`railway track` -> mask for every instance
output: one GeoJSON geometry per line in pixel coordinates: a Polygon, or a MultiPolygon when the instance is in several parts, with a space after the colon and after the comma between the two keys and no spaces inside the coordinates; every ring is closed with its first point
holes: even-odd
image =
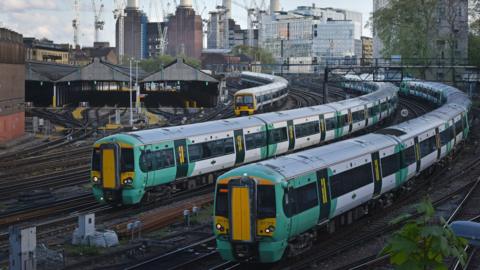
{"type": "MultiPolygon", "coordinates": [[[[393,205],[365,219],[360,220],[347,228],[341,234],[326,238],[323,243],[307,254],[302,260],[281,266],[291,269],[307,269],[314,265],[320,266],[324,261],[327,266],[330,260],[334,260],[340,254],[344,254],[363,246],[368,246],[368,243],[374,243],[378,244],[380,238],[385,239],[387,235],[399,227],[391,224],[391,220],[408,210],[408,206],[420,200],[423,195],[428,194],[433,200],[434,205],[437,207],[449,202],[452,198],[461,194],[466,194],[468,190],[472,187],[472,182],[469,177],[478,173],[477,167],[480,163],[480,158],[475,158],[456,170],[457,174],[447,174],[448,168],[439,170],[427,179],[442,179],[437,182],[429,189],[429,181],[423,181],[410,189],[413,190],[423,191],[408,195],[393,205]]],[[[362,257],[348,264],[349,257],[342,256],[345,265],[336,268],[326,267],[329,269],[367,269],[365,265],[377,266],[382,263],[388,258],[376,258],[379,250],[375,253],[362,257]]],[[[468,207],[464,209],[472,209],[468,207]]]]}

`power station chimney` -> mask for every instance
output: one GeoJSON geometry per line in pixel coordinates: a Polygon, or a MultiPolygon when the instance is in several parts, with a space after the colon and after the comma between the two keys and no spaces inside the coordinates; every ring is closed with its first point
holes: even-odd
{"type": "Polygon", "coordinates": [[[130,9],[139,9],[139,0],[128,0],[127,4],[127,8],[130,9]]]}
{"type": "Polygon", "coordinates": [[[270,13],[271,15],[275,14],[275,12],[281,11],[280,4],[280,0],[270,0],[270,13]]]}
{"type": "Polygon", "coordinates": [[[180,7],[192,7],[192,1],[190,0],[181,0],[180,5],[180,7]]]}
{"type": "Polygon", "coordinates": [[[227,12],[226,17],[227,15],[227,19],[231,19],[232,3],[232,1],[230,0],[223,0],[223,6],[226,8],[227,12]]]}

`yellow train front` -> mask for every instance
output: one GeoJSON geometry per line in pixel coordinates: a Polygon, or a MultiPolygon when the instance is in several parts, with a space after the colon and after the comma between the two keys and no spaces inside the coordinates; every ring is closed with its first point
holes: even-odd
{"type": "Polygon", "coordinates": [[[288,96],[288,86],[289,84],[287,80],[281,77],[273,75],[246,72],[242,72],[241,76],[242,82],[248,85],[252,85],[255,87],[240,90],[234,94],[234,112],[236,116],[245,116],[252,115],[258,112],[265,111],[265,107],[271,107],[272,105],[288,96]]]}
{"type": "Polygon", "coordinates": [[[217,249],[223,258],[229,261],[252,262],[275,262],[281,259],[287,246],[285,218],[282,211],[276,211],[281,208],[281,201],[275,197],[283,197],[283,189],[277,181],[243,176],[237,176],[234,169],[232,172],[221,176],[217,182],[214,211],[214,231],[217,237],[217,249]]]}
{"type": "Polygon", "coordinates": [[[253,94],[243,93],[237,93],[239,94],[235,94],[234,101],[234,111],[236,116],[243,116],[252,115],[256,112],[257,104],[255,98],[253,94]]]}

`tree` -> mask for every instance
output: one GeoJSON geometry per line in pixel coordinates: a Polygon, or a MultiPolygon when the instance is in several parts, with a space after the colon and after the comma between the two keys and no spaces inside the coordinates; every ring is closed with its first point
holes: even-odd
{"type": "Polygon", "coordinates": [[[458,258],[463,266],[467,256],[464,249],[468,243],[465,239],[457,237],[449,227],[445,225],[445,220],[440,217],[440,225],[434,219],[435,210],[432,204],[429,200],[425,200],[416,206],[416,210],[422,217],[413,220],[411,215],[403,215],[392,222],[396,224],[406,222],[402,229],[396,232],[388,239],[386,247],[382,250],[381,255],[390,255],[390,262],[399,270],[444,269],[448,269],[445,264],[444,259],[451,256],[458,258]]]}
{"type": "MultiPolygon", "coordinates": [[[[156,58],[152,58],[143,60],[139,63],[140,67],[147,72],[154,72],[160,70],[162,66],[165,66],[175,61],[175,57],[168,55],[163,55],[156,58]]],[[[184,55],[179,55],[178,58],[183,58],[187,64],[188,64],[196,68],[200,68],[200,61],[196,59],[188,57],[184,55]]]]}
{"type": "Polygon", "coordinates": [[[430,46],[430,33],[435,21],[436,4],[438,0],[391,0],[387,6],[374,12],[371,18],[373,25],[373,31],[377,34],[384,44],[382,54],[386,59],[392,55],[402,55],[403,59],[414,58],[429,58],[433,57],[434,53],[430,46]]]}
{"type": "Polygon", "coordinates": [[[261,48],[257,47],[251,47],[244,45],[240,45],[235,47],[232,49],[232,54],[236,56],[238,56],[242,54],[244,54],[250,57],[254,61],[258,61],[262,64],[272,64],[276,63],[271,53],[261,48]]]}

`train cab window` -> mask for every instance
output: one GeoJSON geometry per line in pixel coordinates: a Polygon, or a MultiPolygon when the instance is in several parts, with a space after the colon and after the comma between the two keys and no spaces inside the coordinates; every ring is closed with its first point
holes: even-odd
{"type": "Polygon", "coordinates": [[[220,184],[218,185],[217,186],[215,204],[215,215],[217,216],[228,217],[228,185],[220,184]]]}
{"type": "Polygon", "coordinates": [[[336,119],[334,118],[329,118],[325,119],[326,126],[326,130],[334,130],[336,127],[336,119]]]}
{"type": "Polygon", "coordinates": [[[365,120],[365,111],[363,110],[359,111],[357,111],[352,113],[352,119],[354,123],[355,123],[365,120]]]}
{"type": "Polygon", "coordinates": [[[173,149],[163,149],[165,150],[156,151],[152,153],[153,155],[153,170],[158,170],[167,168],[172,167],[175,165],[173,149]]]}
{"type": "Polygon", "coordinates": [[[295,126],[295,134],[296,138],[301,138],[309,136],[314,134],[318,134],[320,132],[319,129],[319,121],[313,121],[315,122],[311,122],[300,124],[295,126]]]}
{"type": "Polygon", "coordinates": [[[129,172],[134,171],[134,156],[133,149],[129,149],[123,148],[121,150],[121,172],[129,172]]]}
{"type": "Polygon", "coordinates": [[[275,218],[276,216],[276,206],[275,191],[275,187],[270,185],[259,185],[257,188],[257,217],[261,219],[264,218],[275,218]]]}
{"type": "Polygon", "coordinates": [[[436,137],[434,136],[431,137],[421,142],[420,143],[421,156],[422,158],[436,151],[437,150],[436,143],[436,137]]]}
{"type": "Polygon", "coordinates": [[[353,191],[357,189],[372,183],[373,179],[372,168],[371,163],[370,163],[354,168],[352,168],[346,171],[330,177],[330,183],[331,193],[332,199],[337,198],[348,193],[353,191]]]}
{"type": "Polygon", "coordinates": [[[277,128],[269,131],[269,135],[268,140],[269,138],[269,144],[276,143],[284,142],[288,140],[286,127],[281,127],[283,128],[277,128]]]}
{"type": "Polygon", "coordinates": [[[100,171],[101,167],[101,152],[99,148],[94,148],[93,152],[92,153],[92,162],[91,166],[93,171],[100,171]]]}
{"type": "Polygon", "coordinates": [[[246,149],[249,150],[260,148],[266,146],[266,132],[257,132],[259,133],[254,133],[245,135],[245,141],[246,149]]]}
{"type": "Polygon", "coordinates": [[[453,139],[454,134],[453,133],[453,126],[451,126],[449,127],[440,133],[440,137],[442,146],[444,146],[453,139]]]}
{"type": "Polygon", "coordinates": [[[415,146],[412,146],[408,148],[404,150],[403,149],[404,160],[403,165],[404,168],[409,166],[412,164],[416,163],[417,160],[416,159],[415,146]]]}
{"type": "Polygon", "coordinates": [[[236,107],[237,106],[252,106],[253,104],[253,96],[249,95],[240,95],[235,98],[236,107]]]}
{"type": "Polygon", "coordinates": [[[385,177],[392,175],[399,171],[401,167],[401,152],[394,154],[381,159],[382,176],[385,177]]]}

